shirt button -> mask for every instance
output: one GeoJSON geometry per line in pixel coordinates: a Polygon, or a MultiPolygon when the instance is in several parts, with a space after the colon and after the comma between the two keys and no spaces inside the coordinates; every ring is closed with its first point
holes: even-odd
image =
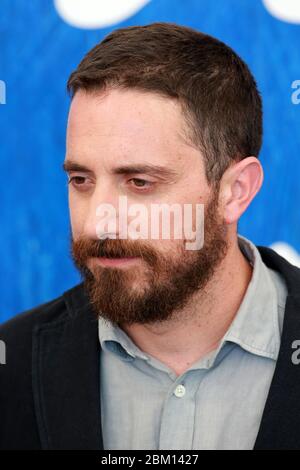
{"type": "Polygon", "coordinates": [[[184,386],[182,385],[178,385],[175,390],[174,393],[176,397],[180,398],[184,396],[185,395],[185,391],[186,391],[184,386]]]}

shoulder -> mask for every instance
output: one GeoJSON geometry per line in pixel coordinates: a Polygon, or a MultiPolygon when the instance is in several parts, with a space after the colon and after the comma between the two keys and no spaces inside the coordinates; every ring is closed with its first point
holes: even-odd
{"type": "Polygon", "coordinates": [[[52,300],[44,303],[43,303],[33,308],[20,313],[16,315],[12,318],[0,325],[0,339],[4,340],[18,337],[18,336],[22,337],[24,342],[24,336],[28,331],[32,331],[33,325],[47,322],[63,316],[66,312],[65,300],[62,295],[52,300]]]}
{"type": "Polygon", "coordinates": [[[257,246],[263,261],[267,267],[279,273],[282,277],[286,283],[289,296],[299,296],[300,288],[300,268],[297,266],[289,262],[287,259],[280,255],[274,250],[268,247],[262,246],[257,246]]]}
{"type": "Polygon", "coordinates": [[[68,304],[69,300],[80,290],[80,285],[78,285],[65,292],[61,295],[47,302],[41,304],[18,314],[12,318],[0,325],[0,339],[2,347],[5,349],[6,363],[12,367],[3,367],[3,369],[12,370],[14,366],[20,367],[23,365],[29,367],[29,361],[31,357],[32,341],[33,330],[46,324],[52,324],[67,319],[72,313],[72,308],[68,304]]]}

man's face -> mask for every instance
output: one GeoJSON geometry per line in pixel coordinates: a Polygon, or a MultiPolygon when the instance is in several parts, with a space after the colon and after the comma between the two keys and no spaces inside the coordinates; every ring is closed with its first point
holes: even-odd
{"type": "MultiPolygon", "coordinates": [[[[203,158],[200,151],[189,145],[184,138],[185,125],[179,105],[175,101],[150,93],[143,93],[138,90],[116,90],[95,94],[78,91],[73,99],[70,110],[67,134],[67,148],[65,165],[69,175],[69,199],[72,233],[72,254],[75,264],[82,274],[91,304],[96,313],[116,324],[149,323],[168,320],[188,304],[195,293],[204,288],[227,253],[227,228],[218,212],[218,195],[208,185],[205,174],[203,158]],[[159,204],[192,205],[194,219],[196,204],[204,204],[204,246],[199,250],[186,250],[186,237],[163,239],[161,226],[159,230],[159,240],[151,237],[151,208],[159,204]],[[147,220],[149,229],[147,237],[136,239],[128,234],[127,238],[119,239],[121,212],[120,200],[126,198],[127,207],[137,204],[144,209],[141,221],[147,220]],[[99,208],[104,204],[108,204],[115,209],[117,223],[99,231],[99,208]]],[[[133,215],[127,212],[125,216],[129,225],[132,221],[133,215]]],[[[177,223],[174,217],[171,221],[171,229],[177,223]]]]}

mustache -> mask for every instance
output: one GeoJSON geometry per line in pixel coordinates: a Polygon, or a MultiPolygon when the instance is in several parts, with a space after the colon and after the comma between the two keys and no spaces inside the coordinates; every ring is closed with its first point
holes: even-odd
{"type": "Polygon", "coordinates": [[[88,258],[95,257],[117,258],[140,257],[153,266],[157,259],[157,256],[153,249],[145,244],[135,242],[131,240],[115,239],[109,239],[89,240],[81,238],[76,240],[72,240],[72,257],[82,264],[86,262],[88,258]]]}

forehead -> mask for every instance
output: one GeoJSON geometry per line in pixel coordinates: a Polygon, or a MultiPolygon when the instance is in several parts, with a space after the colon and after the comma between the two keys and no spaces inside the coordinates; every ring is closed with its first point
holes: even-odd
{"type": "Polygon", "coordinates": [[[172,164],[176,163],[184,165],[189,156],[196,152],[199,164],[199,151],[194,149],[187,142],[184,137],[185,124],[179,104],[174,100],[162,97],[153,93],[146,93],[135,90],[127,90],[115,89],[102,93],[87,93],[83,91],[78,91],[73,98],[69,113],[67,135],[67,153],[73,158],[79,157],[85,159],[85,163],[95,163],[105,158],[107,164],[111,158],[119,162],[129,157],[131,161],[148,160],[155,163],[163,162],[172,164]]]}

